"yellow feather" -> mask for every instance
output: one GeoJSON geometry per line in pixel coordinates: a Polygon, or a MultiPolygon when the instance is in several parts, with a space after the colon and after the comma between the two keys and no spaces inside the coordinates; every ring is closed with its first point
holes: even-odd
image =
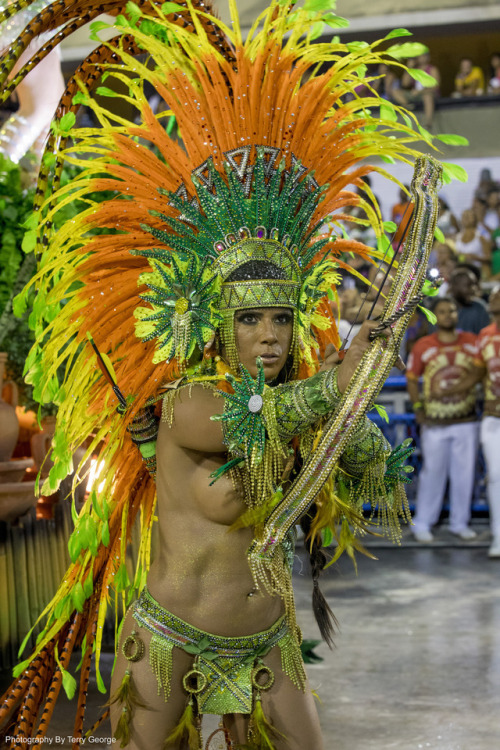
{"type": "Polygon", "coordinates": [[[277,730],[266,717],[262,708],[260,693],[255,698],[253,710],[251,714],[250,723],[251,728],[250,732],[251,736],[250,746],[251,750],[275,750],[275,746],[272,739],[273,736],[286,740],[286,736],[277,730]]]}

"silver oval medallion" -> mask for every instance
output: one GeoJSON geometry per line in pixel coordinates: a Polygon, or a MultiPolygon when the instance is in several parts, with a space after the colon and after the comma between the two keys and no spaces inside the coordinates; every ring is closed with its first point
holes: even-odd
{"type": "Polygon", "coordinates": [[[260,412],[263,406],[263,400],[262,396],[258,394],[253,394],[250,398],[248,402],[248,410],[252,413],[256,413],[260,412]]]}

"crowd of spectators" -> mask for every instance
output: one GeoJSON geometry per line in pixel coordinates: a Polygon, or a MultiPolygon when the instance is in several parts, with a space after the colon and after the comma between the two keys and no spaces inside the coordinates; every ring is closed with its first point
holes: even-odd
{"type": "MultiPolygon", "coordinates": [[[[429,276],[440,279],[439,297],[450,295],[450,282],[453,272],[458,269],[467,271],[468,276],[474,280],[474,293],[477,298],[486,300],[488,288],[500,282],[500,181],[494,178],[489,169],[485,168],[481,172],[477,187],[471,192],[470,205],[457,216],[453,208],[443,197],[439,197],[439,214],[437,224],[440,231],[440,240],[435,240],[429,262],[429,276]]],[[[398,199],[384,219],[392,221],[398,226],[391,239],[394,250],[398,252],[405,225],[411,220],[411,205],[409,197],[409,189],[406,184],[400,191],[398,199]]],[[[350,296],[354,286],[361,296],[366,293],[367,284],[372,282],[373,265],[358,255],[348,261],[361,276],[345,277],[342,295],[347,289],[350,296]]],[[[376,237],[373,229],[360,222],[365,214],[363,208],[357,207],[351,211],[349,220],[345,222],[345,228],[349,236],[370,246],[376,246],[376,237]]],[[[371,188],[369,178],[365,177],[365,187],[362,192],[369,203],[371,188]]]]}
{"type": "MultiPolygon", "coordinates": [[[[432,542],[432,527],[439,518],[446,484],[449,479],[450,505],[450,531],[465,540],[474,538],[475,534],[469,524],[476,460],[480,434],[483,454],[488,466],[488,493],[493,540],[489,552],[490,557],[500,557],[500,477],[493,459],[500,437],[500,185],[488,169],[484,169],[475,190],[471,193],[470,206],[457,217],[452,207],[441,197],[438,226],[443,236],[432,247],[428,275],[441,280],[437,296],[425,303],[438,316],[434,325],[418,308],[413,315],[400,353],[407,366],[408,392],[419,428],[423,466],[418,478],[417,507],[413,532],[418,542],[432,542]],[[483,407],[480,431],[481,403],[483,407]]],[[[359,257],[354,262],[358,276],[345,276],[339,295],[339,333],[345,349],[366,318],[376,318],[381,315],[384,299],[391,286],[391,274],[359,257]],[[377,295],[382,286],[382,296],[377,295]]],[[[408,189],[405,185],[387,218],[399,225],[392,244],[397,254],[402,225],[411,217],[411,204],[408,197],[408,189]]],[[[372,231],[355,221],[363,218],[358,207],[345,228],[351,236],[373,245],[372,231]]],[[[372,191],[363,191],[367,201],[372,191]]]]}
{"type": "MultiPolygon", "coordinates": [[[[399,76],[384,63],[372,71],[374,78],[371,87],[387,100],[410,109],[423,109],[423,125],[428,129],[432,128],[437,97],[457,98],[500,95],[500,52],[493,53],[490,57],[488,70],[484,70],[470,57],[463,57],[458,60],[452,90],[443,90],[441,73],[437,65],[432,61],[430,52],[426,51],[418,57],[409,58],[405,61],[408,70],[399,76]],[[420,69],[432,77],[426,85],[412,76],[411,70],[420,69]]],[[[363,95],[370,95],[369,87],[362,85],[357,93],[363,95]]]]}

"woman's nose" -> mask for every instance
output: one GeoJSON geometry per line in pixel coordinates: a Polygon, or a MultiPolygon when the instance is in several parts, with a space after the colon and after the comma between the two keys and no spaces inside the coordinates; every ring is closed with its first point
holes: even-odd
{"type": "Polygon", "coordinates": [[[273,321],[266,321],[262,321],[261,338],[262,342],[268,343],[271,342],[275,342],[277,339],[276,330],[273,321]]]}

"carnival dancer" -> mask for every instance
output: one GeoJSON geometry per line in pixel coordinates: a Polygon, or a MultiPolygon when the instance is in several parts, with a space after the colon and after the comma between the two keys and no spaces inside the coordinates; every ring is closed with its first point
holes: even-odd
{"type": "Polygon", "coordinates": [[[479,360],[478,365],[474,370],[461,380],[460,387],[470,389],[474,387],[477,382],[482,382],[484,390],[484,403],[480,429],[480,439],[487,470],[487,490],[492,540],[488,553],[489,558],[500,558],[500,478],[498,456],[500,421],[500,287],[497,286],[491,291],[488,306],[490,314],[493,319],[492,323],[481,330],[478,337],[478,350],[479,360]]]}
{"type": "Polygon", "coordinates": [[[481,331],[478,338],[479,353],[482,361],[485,392],[484,408],[480,431],[481,444],[487,467],[488,477],[487,489],[490,515],[490,525],[492,536],[492,541],[489,551],[489,557],[500,558],[500,478],[498,456],[498,450],[500,431],[500,287],[497,286],[490,294],[489,305],[489,311],[494,321],[481,331]]]}
{"type": "MultiPolygon", "coordinates": [[[[165,400],[156,448],[159,540],[158,555],[151,566],[146,589],[126,617],[111,690],[116,695],[125,676],[130,673],[142,704],[134,708],[130,747],[162,747],[166,737],[173,737],[164,747],[177,747],[181,737],[175,729],[186,706],[186,688],[194,690],[199,712],[225,715],[225,726],[234,742],[245,744],[259,731],[270,733],[276,748],[324,747],[314,701],[303,670],[295,621],[279,596],[257,591],[246,557],[255,529],[247,527],[228,532],[248,506],[258,506],[250,484],[261,480],[242,472],[236,485],[225,475],[211,486],[211,478],[227,460],[228,445],[236,440],[235,428],[242,417],[245,400],[239,402],[241,414],[226,421],[227,405],[215,387],[192,383],[189,378],[165,400]],[[255,725],[258,714],[252,711],[252,692],[262,694],[262,708],[276,730],[255,725]],[[135,663],[128,661],[139,649],[150,656],[135,663]],[[152,668],[160,685],[152,679],[152,668]]],[[[258,307],[253,299],[251,307],[234,309],[234,334],[238,360],[253,379],[263,372],[265,406],[286,451],[291,437],[305,431],[339,400],[370,341],[367,333],[377,324],[367,322],[354,340],[341,366],[331,370],[327,359],[318,377],[303,381],[309,392],[280,382],[286,372],[293,340],[294,307],[258,307]]],[[[385,439],[368,422],[341,462],[348,474],[361,476],[368,463],[384,462],[389,453],[385,439]]],[[[230,281],[243,297],[245,288],[258,288],[268,299],[274,284],[257,262],[244,264],[243,280],[230,281]]],[[[123,705],[112,706],[111,718],[115,731],[120,722],[123,705]]],[[[315,549],[313,565],[317,576],[323,562],[321,550],[315,549]]],[[[254,398],[257,417],[260,396],[249,393],[246,402],[254,398]]],[[[222,346],[220,364],[228,363],[227,349],[222,346]]],[[[285,452],[275,477],[285,472],[285,452]]],[[[291,558],[294,544],[293,533],[288,541],[291,558]]],[[[279,483],[284,492],[290,480],[279,483]]]]}
{"type": "Polygon", "coordinates": [[[473,539],[477,535],[469,525],[477,449],[477,434],[478,430],[475,389],[454,387],[466,376],[471,374],[478,362],[477,343],[475,334],[456,331],[458,315],[456,304],[451,298],[437,298],[433,310],[436,316],[437,332],[417,341],[410,354],[407,371],[407,386],[417,421],[421,426],[421,443],[423,463],[419,478],[416,513],[413,520],[413,534],[418,542],[429,542],[433,540],[432,528],[438,521],[448,478],[450,483],[450,531],[465,540],[473,539]],[[424,379],[422,390],[419,382],[420,376],[424,379]]]}
{"type": "MultiPolygon", "coordinates": [[[[31,657],[19,665],[0,712],[17,745],[27,737],[44,738],[61,684],[71,685],[68,663],[74,647],[82,650],[80,689],[73,737],[82,738],[89,670],[94,658],[98,687],[105,691],[98,667],[103,626],[111,595],[128,609],[119,634],[110,705],[114,735],[130,748],[200,748],[202,715],[222,714],[226,745],[280,750],[323,745],[302,662],[291,579],[296,522],[302,522],[311,556],[314,609],[322,635],[331,642],[331,614],[317,583],[326,559],[321,547],[335,538],[338,551],[353,554],[370,522],[362,516],[367,502],[394,539],[408,510],[402,485],[408,445],[393,451],[365,415],[396,358],[407,322],[419,301],[436,220],[436,193],[442,169],[431,159],[419,159],[412,187],[414,220],[379,324],[365,323],[338,367],[327,346],[341,347],[331,308],[345,252],[358,252],[374,262],[384,254],[344,237],[318,235],[328,216],[341,227],[348,205],[362,206],[382,245],[390,248],[377,207],[348,186],[363,188],[367,155],[413,160],[415,135],[409,124],[397,122],[398,106],[380,120],[372,118],[367,100],[352,97],[365,65],[394,60],[396,47],[312,44],[317,22],[342,23],[313,5],[293,11],[278,1],[263,13],[243,43],[234,6],[232,31],[208,12],[205,4],[65,4],[59,1],[25,33],[66,23],[60,35],[106,11],[115,13],[117,37],[102,44],[69,83],[49,138],[39,183],[40,207],[50,176],[51,194],[41,211],[39,230],[40,263],[32,319],[38,339],[26,365],[37,395],[60,404],[50,474],[42,491],[52,493],[71,468],[72,450],[91,434],[87,457],[97,452],[105,468],[103,484],[89,494],[68,544],[72,563],[57,594],[42,614],[46,619],[31,657]],[[127,88],[123,100],[138,113],[136,125],[102,104],[102,97],[116,98],[112,80],[127,88]],[[90,207],[54,233],[54,216],[61,207],[83,198],[90,207]],[[136,520],[142,532],[133,581],[124,557],[136,520]],[[82,103],[93,109],[99,128],[75,128],[73,114],[82,103]],[[67,187],[56,190],[64,159],[81,166],[81,174],[67,187]],[[143,90],[147,81],[165,101],[165,110],[153,114],[143,90]],[[151,531],[157,515],[160,544],[151,564],[151,531]],[[94,191],[112,191],[112,197],[96,205],[87,197],[94,191]],[[107,84],[92,93],[96,78],[105,71],[107,84]],[[169,136],[165,121],[174,115],[178,130],[169,136]],[[55,373],[64,361],[67,375],[59,384],[55,373]]],[[[26,38],[3,63],[5,76],[26,38]]],[[[31,300],[29,288],[17,302],[19,311],[31,300]]]]}

